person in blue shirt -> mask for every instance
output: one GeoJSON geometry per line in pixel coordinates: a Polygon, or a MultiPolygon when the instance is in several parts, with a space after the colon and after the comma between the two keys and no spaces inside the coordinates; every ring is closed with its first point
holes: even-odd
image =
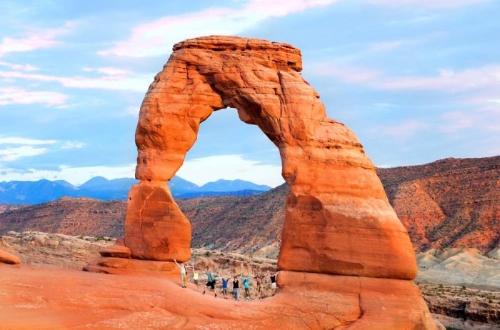
{"type": "Polygon", "coordinates": [[[225,276],[223,277],[222,278],[222,292],[225,298],[227,295],[227,293],[229,278],[225,276]]]}
{"type": "Polygon", "coordinates": [[[249,292],[250,286],[250,280],[248,275],[244,277],[243,278],[243,285],[245,292],[245,297],[246,299],[250,299],[250,290],[249,292]]]}

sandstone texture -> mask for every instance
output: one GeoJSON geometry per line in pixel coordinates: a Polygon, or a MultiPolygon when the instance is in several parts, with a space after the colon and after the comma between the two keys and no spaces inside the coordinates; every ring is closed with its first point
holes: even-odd
{"type": "Polygon", "coordinates": [[[129,199],[127,207],[127,214],[125,224],[125,234],[124,243],[131,251],[132,257],[142,259],[173,261],[175,259],[182,262],[189,260],[190,256],[191,234],[191,224],[175,202],[170,192],[166,182],[156,181],[151,182],[147,181],[143,181],[138,184],[133,186],[129,194],[129,199]]]}
{"type": "Polygon", "coordinates": [[[136,132],[136,143],[138,150],[136,178],[142,181],[130,191],[125,228],[125,245],[130,248],[134,257],[155,260],[189,259],[190,231],[189,222],[173,200],[166,184],[182,165],[186,154],[196,140],[200,124],[215,111],[229,107],[237,109],[240,119],[247,123],[257,125],[278,148],[282,159],[282,174],[291,189],[288,196],[278,266],[283,270],[400,279],[414,279],[416,272],[415,256],[407,233],[389,203],[375,169],[353,132],[342,124],[328,118],[317,93],[301,76],[302,63],[300,51],[290,45],[253,39],[214,36],[192,39],[176,44],[170,59],[151,85],[142,104],[136,132]]]}
{"type": "Polygon", "coordinates": [[[374,329],[371,319],[382,329],[427,329],[435,326],[428,312],[416,311],[427,310],[417,290],[410,281],[298,273],[284,273],[280,293],[270,298],[252,302],[240,302],[216,298],[210,295],[202,295],[195,290],[183,289],[166,276],[113,275],[46,268],[31,268],[22,265],[21,268],[8,267],[0,272],[0,317],[2,328],[10,329],[209,329],[374,329]],[[289,285],[293,283],[300,281],[301,286],[289,285]]]}
{"type": "Polygon", "coordinates": [[[131,252],[129,248],[122,245],[113,245],[104,248],[99,251],[99,252],[102,257],[109,257],[126,258],[130,258],[131,256],[131,252]]]}
{"type": "Polygon", "coordinates": [[[20,264],[21,262],[20,258],[15,255],[12,254],[2,250],[0,250],[0,265],[1,263],[6,264],[12,264],[10,265],[20,264]]]}

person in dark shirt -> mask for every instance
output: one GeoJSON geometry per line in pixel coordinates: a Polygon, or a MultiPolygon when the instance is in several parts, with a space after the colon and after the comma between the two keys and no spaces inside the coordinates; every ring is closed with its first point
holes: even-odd
{"type": "Polygon", "coordinates": [[[233,296],[235,300],[239,300],[239,283],[238,276],[234,276],[233,283],[233,296]]]}
{"type": "Polygon", "coordinates": [[[276,273],[274,273],[270,275],[271,287],[274,291],[277,287],[276,282],[276,273]]]}

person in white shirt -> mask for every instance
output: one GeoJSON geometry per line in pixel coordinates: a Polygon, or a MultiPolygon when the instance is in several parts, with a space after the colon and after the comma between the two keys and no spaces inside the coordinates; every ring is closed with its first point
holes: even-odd
{"type": "Polygon", "coordinates": [[[174,261],[176,265],[179,269],[181,280],[181,284],[183,288],[186,288],[187,286],[187,272],[185,267],[184,264],[179,264],[174,258],[174,261]]]}

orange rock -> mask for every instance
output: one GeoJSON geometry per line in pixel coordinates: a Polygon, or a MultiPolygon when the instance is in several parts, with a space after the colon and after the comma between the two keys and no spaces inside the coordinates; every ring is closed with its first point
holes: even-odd
{"type": "Polygon", "coordinates": [[[125,246],[121,245],[114,245],[112,246],[108,246],[99,251],[100,255],[104,257],[109,257],[126,258],[130,258],[131,256],[131,252],[129,248],[125,246]]]}
{"type": "Polygon", "coordinates": [[[142,182],[131,190],[126,222],[125,244],[130,248],[134,257],[157,260],[189,259],[190,224],[178,208],[165,185],[181,166],[188,151],[195,142],[200,124],[214,111],[228,107],[236,108],[241,119],[248,123],[258,125],[278,148],[282,159],[283,175],[290,188],[286,211],[279,262],[280,269],[285,270],[386,278],[413,279],[416,273],[415,256],[407,233],[390,205],[373,165],[366,155],[354,133],[342,124],[328,118],[317,92],[301,77],[302,64],[300,50],[286,44],[245,38],[212,36],[188,40],[174,45],[174,51],[163,70],[157,74],[142,104],[136,134],[138,153],[136,176],[142,182]],[[154,202],[149,200],[152,187],[157,191],[154,202]]]}
{"type": "Polygon", "coordinates": [[[96,329],[285,329],[377,329],[391,330],[412,329],[435,329],[434,323],[417,289],[410,281],[288,272],[280,273],[278,280],[282,288],[278,294],[271,298],[249,302],[236,302],[232,299],[215,298],[211,295],[203,295],[196,291],[184,288],[162,276],[141,275],[137,274],[114,276],[50,268],[28,268],[24,266],[19,268],[10,267],[0,272],[0,329],[71,329],[75,328],[96,329]]]}
{"type": "Polygon", "coordinates": [[[0,250],[0,263],[11,264],[11,265],[20,264],[21,262],[20,258],[14,255],[2,250],[0,250]]]}
{"type": "Polygon", "coordinates": [[[181,263],[190,259],[191,225],[189,221],[184,215],[175,202],[166,183],[159,181],[147,182],[149,181],[143,181],[138,184],[133,186],[129,194],[125,224],[125,234],[124,243],[131,251],[133,257],[140,259],[160,260],[171,261],[175,259],[181,263]]]}
{"type": "Polygon", "coordinates": [[[83,268],[84,271],[111,274],[144,274],[153,273],[157,275],[168,276],[177,278],[179,275],[178,267],[172,262],[144,260],[128,259],[117,257],[101,257],[83,268]]]}

